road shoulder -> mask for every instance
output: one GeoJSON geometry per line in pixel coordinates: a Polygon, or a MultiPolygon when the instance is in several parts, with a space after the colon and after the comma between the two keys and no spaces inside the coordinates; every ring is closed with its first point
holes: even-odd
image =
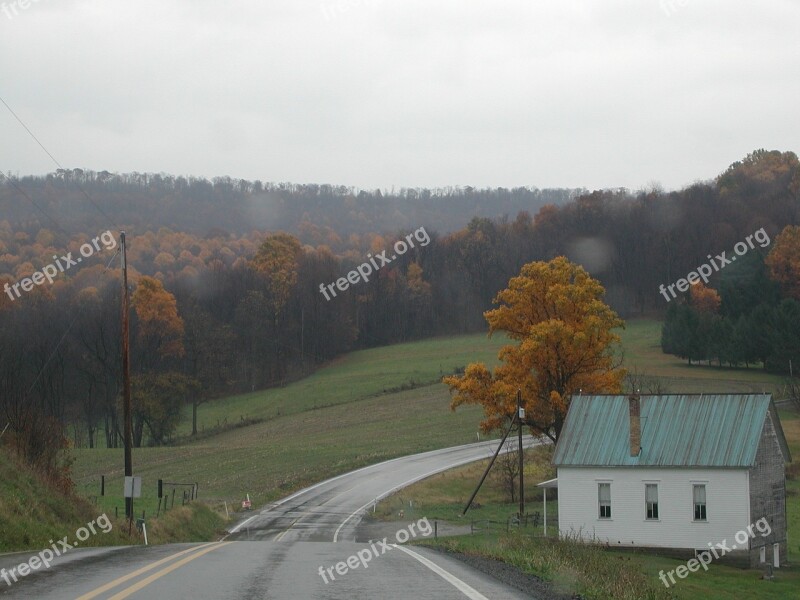
{"type": "Polygon", "coordinates": [[[535,576],[525,573],[513,566],[498,560],[466,554],[439,547],[430,546],[426,544],[420,544],[420,546],[437,553],[457,560],[476,570],[497,580],[502,583],[525,593],[538,600],[579,600],[581,596],[559,594],[553,590],[550,584],[535,576]]]}

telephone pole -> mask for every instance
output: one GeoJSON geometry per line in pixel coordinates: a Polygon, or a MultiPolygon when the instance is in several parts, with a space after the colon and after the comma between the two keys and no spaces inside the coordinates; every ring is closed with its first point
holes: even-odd
{"type": "Polygon", "coordinates": [[[523,454],[522,429],[525,416],[525,411],[522,405],[521,394],[521,390],[517,391],[517,407],[515,416],[511,418],[508,427],[484,472],[478,484],[460,515],[464,517],[472,504],[479,491],[505,443],[515,424],[518,424],[519,440],[519,494],[520,499],[519,512],[520,524],[521,519],[524,514],[524,491],[523,468],[523,454]]]}
{"type": "MultiPolygon", "coordinates": [[[[125,231],[120,231],[122,283],[122,361],[123,393],[124,449],[125,477],[133,476],[132,469],[132,419],[129,350],[129,296],[127,272],[126,243],[125,231]]],[[[133,498],[125,497],[125,504],[126,518],[133,520],[132,508],[133,498]]]]}
{"type": "Polygon", "coordinates": [[[518,434],[519,471],[519,494],[520,504],[519,511],[520,523],[525,511],[524,504],[524,478],[523,455],[523,424],[525,417],[525,411],[522,405],[521,392],[518,388],[517,397],[517,412],[518,434]]]}

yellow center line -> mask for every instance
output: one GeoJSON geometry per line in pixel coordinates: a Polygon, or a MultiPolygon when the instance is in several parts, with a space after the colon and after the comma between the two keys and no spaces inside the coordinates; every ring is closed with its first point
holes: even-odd
{"type": "Polygon", "coordinates": [[[108,583],[76,599],[77,600],[90,600],[111,589],[129,580],[160,566],[165,563],[175,559],[188,553],[197,551],[212,544],[210,543],[199,546],[190,548],[164,558],[108,583]]]}
{"type": "Polygon", "coordinates": [[[290,524],[290,525],[287,529],[277,535],[274,539],[275,542],[281,541],[281,540],[298,521],[303,518],[302,516],[297,518],[290,524]]]}
{"type": "MultiPolygon", "coordinates": [[[[299,517],[293,521],[287,529],[280,533],[275,537],[273,541],[277,542],[282,540],[285,535],[294,527],[294,525],[302,519],[310,514],[320,514],[317,512],[311,511],[307,511],[299,517]]],[[[323,506],[329,502],[350,491],[358,486],[354,486],[344,491],[337,494],[320,504],[317,508],[319,508],[323,506]]]]}
{"type": "Polygon", "coordinates": [[[224,546],[234,543],[235,542],[223,542],[204,549],[178,561],[151,575],[128,588],[110,597],[108,600],[121,600],[128,597],[158,579],[194,560],[206,554],[224,546]]]}

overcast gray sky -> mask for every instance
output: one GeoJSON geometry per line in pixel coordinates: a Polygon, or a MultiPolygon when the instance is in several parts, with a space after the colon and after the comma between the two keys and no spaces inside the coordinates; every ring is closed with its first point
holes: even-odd
{"type": "MultiPolygon", "coordinates": [[[[436,186],[643,187],[654,181],[669,189],[712,177],[756,148],[800,151],[800,3],[796,0],[710,1],[702,0],[285,0],[281,1],[161,0],[0,0],[0,95],[65,167],[286,181],[343,184],[366,188],[436,186]]],[[[40,174],[54,170],[54,164],[0,104],[0,171],[40,174]]]]}

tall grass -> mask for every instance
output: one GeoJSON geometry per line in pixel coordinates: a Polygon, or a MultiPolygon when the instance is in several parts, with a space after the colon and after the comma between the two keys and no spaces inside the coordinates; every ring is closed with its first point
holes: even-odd
{"type": "Polygon", "coordinates": [[[646,576],[632,560],[607,553],[600,547],[567,537],[562,539],[535,537],[512,531],[498,537],[463,537],[424,542],[428,545],[466,554],[499,560],[516,567],[526,573],[534,575],[551,583],[557,592],[572,595],[576,594],[587,600],[669,600],[676,597],[657,580],[646,576]]]}

